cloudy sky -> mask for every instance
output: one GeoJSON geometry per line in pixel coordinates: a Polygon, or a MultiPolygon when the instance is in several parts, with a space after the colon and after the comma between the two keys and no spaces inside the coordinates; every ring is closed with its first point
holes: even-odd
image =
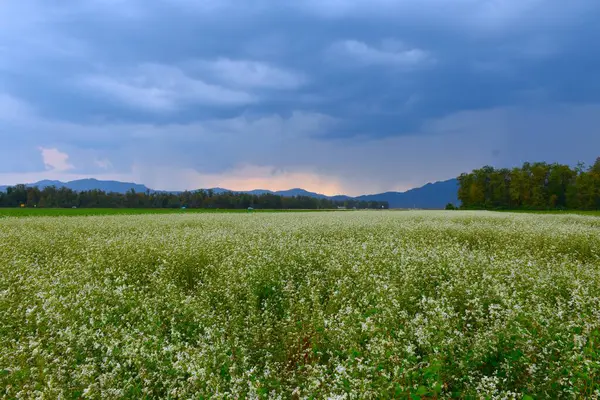
{"type": "Polygon", "coordinates": [[[513,166],[525,161],[592,162],[600,153],[600,2],[596,0],[306,0],[292,1],[262,0],[0,0],[0,184],[89,177],[139,182],[156,189],[190,189],[219,186],[234,189],[283,189],[299,187],[328,194],[356,194],[405,189],[448,178],[482,165],[513,166]]]}

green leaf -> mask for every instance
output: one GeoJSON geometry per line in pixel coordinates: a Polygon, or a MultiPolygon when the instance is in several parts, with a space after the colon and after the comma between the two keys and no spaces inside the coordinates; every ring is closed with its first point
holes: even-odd
{"type": "Polygon", "coordinates": [[[424,395],[428,393],[430,391],[424,386],[419,386],[419,387],[416,393],[418,395],[424,395]]]}
{"type": "Polygon", "coordinates": [[[403,392],[402,387],[398,384],[396,384],[395,391],[395,397],[399,397],[403,392]]]}

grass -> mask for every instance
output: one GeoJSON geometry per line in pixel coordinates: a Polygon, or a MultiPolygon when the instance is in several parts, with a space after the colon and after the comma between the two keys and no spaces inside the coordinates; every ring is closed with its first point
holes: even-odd
{"type": "Polygon", "coordinates": [[[397,213],[372,212],[322,213],[181,213],[173,215],[103,215],[87,217],[2,218],[0,225],[0,398],[299,398],[596,398],[600,397],[600,219],[587,216],[473,212],[416,211],[397,213]]]}
{"type": "Polygon", "coordinates": [[[600,210],[542,210],[514,210],[512,211],[501,211],[504,212],[522,213],[541,214],[552,214],[559,215],[572,214],[579,215],[596,216],[600,216],[600,210]]]}

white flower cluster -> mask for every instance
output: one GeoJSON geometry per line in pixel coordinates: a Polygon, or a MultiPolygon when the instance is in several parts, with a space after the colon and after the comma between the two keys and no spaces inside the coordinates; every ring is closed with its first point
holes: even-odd
{"type": "Polygon", "coordinates": [[[0,221],[0,398],[82,398],[105,399],[136,398],[419,398],[600,398],[600,218],[570,215],[541,215],[477,212],[367,212],[223,214],[5,218],[0,221]]]}

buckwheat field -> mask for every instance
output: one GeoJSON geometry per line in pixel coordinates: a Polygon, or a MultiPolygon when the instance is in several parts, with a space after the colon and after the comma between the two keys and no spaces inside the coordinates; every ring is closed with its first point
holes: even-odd
{"type": "Polygon", "coordinates": [[[0,398],[83,398],[106,399],[131,398],[335,398],[600,398],[600,218],[574,215],[543,215],[473,212],[366,212],[154,215],[0,218],[0,398]]]}

